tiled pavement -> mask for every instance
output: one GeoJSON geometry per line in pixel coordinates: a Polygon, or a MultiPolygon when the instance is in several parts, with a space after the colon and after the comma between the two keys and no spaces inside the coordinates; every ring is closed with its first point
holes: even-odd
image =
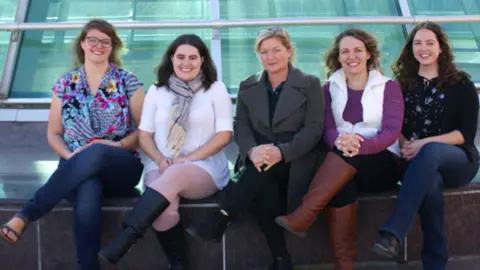
{"type": "MultiPolygon", "coordinates": [[[[422,270],[423,268],[419,262],[414,262],[412,263],[402,265],[381,263],[357,264],[355,268],[357,270],[422,270]]],[[[447,266],[446,270],[480,270],[480,258],[463,258],[459,259],[452,259],[447,266]]],[[[330,265],[324,266],[297,267],[296,266],[295,270],[334,270],[334,267],[330,265]]]]}
{"type": "MultiPolygon", "coordinates": [[[[41,185],[47,181],[49,177],[54,171],[58,163],[58,157],[49,146],[9,146],[3,145],[0,150],[0,198],[23,199],[29,198],[41,185]]],[[[230,162],[233,162],[236,154],[235,146],[228,145],[226,152],[230,162]]],[[[142,186],[142,182],[137,187],[139,188],[142,186]]]]}

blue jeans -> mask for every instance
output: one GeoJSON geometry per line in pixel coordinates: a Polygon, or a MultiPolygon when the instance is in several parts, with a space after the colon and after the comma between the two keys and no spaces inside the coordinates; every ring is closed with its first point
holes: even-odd
{"type": "Polygon", "coordinates": [[[125,193],[131,190],[138,184],[143,170],[143,166],[139,158],[126,149],[99,144],[94,144],[68,160],[61,160],[57,169],[50,178],[25,205],[19,214],[31,222],[37,220],[51,211],[62,199],[67,198],[74,206],[74,235],[77,254],[78,267],[82,270],[99,270],[100,266],[97,259],[97,255],[101,245],[101,210],[102,200],[104,192],[125,193]]]}
{"type": "Polygon", "coordinates": [[[394,234],[401,243],[413,224],[416,213],[420,215],[421,226],[423,233],[422,262],[424,270],[444,270],[448,260],[448,253],[444,229],[444,197],[443,192],[444,188],[457,188],[466,185],[472,181],[476,174],[479,166],[477,162],[471,162],[464,151],[458,147],[441,143],[429,143],[424,145],[417,155],[411,161],[406,170],[394,212],[380,230],[394,234]]]}

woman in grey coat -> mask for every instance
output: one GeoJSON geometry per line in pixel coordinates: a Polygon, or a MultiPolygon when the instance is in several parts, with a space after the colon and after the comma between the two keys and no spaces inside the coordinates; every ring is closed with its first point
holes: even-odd
{"type": "Polygon", "coordinates": [[[316,168],[322,159],[322,152],[317,148],[323,132],[324,105],[323,92],[318,78],[304,73],[291,65],[294,52],[288,33],[280,28],[271,28],[261,31],[258,35],[255,47],[263,66],[264,71],[249,77],[241,82],[238,95],[236,116],[234,126],[234,136],[240,152],[237,168],[238,181],[229,185],[220,203],[220,211],[216,211],[210,219],[195,227],[191,226],[186,230],[195,237],[205,240],[219,240],[231,221],[242,211],[253,208],[259,225],[265,236],[273,257],[273,261],[268,270],[291,270],[292,266],[285,242],[284,233],[274,220],[278,214],[297,207],[311,180],[316,168]]]}

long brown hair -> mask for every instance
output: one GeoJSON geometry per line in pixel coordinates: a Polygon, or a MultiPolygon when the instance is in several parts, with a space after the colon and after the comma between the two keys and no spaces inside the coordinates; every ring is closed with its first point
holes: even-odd
{"type": "Polygon", "coordinates": [[[74,67],[78,68],[85,63],[85,58],[84,51],[81,46],[81,42],[85,40],[87,33],[91,30],[97,30],[105,34],[110,37],[112,44],[112,49],[109,58],[109,63],[113,64],[119,67],[122,65],[119,55],[121,50],[124,46],[122,41],[117,34],[115,29],[113,25],[106,21],[101,19],[93,19],[86,23],[81,32],[77,38],[74,44],[74,67]]]}
{"type": "Polygon", "coordinates": [[[341,64],[338,59],[340,51],[340,43],[343,38],[348,37],[353,37],[363,42],[365,46],[368,53],[370,53],[370,59],[367,60],[367,70],[376,70],[381,71],[380,60],[380,53],[378,49],[378,43],[376,39],[370,34],[362,29],[354,28],[350,28],[337,35],[335,39],[332,46],[325,55],[325,64],[328,78],[331,75],[336,71],[341,68],[341,64]]]}
{"type": "Polygon", "coordinates": [[[419,24],[413,29],[408,37],[405,45],[397,61],[393,63],[391,67],[393,72],[394,79],[398,81],[404,91],[412,89],[416,87],[419,69],[419,63],[415,58],[413,52],[413,44],[414,38],[417,32],[422,29],[426,29],[432,31],[435,35],[439,44],[441,51],[438,57],[438,73],[439,83],[436,88],[442,89],[442,86],[454,85],[466,76],[469,77],[467,73],[458,70],[454,62],[454,57],[449,42],[448,38],[441,26],[433,22],[426,21],[419,24]]]}

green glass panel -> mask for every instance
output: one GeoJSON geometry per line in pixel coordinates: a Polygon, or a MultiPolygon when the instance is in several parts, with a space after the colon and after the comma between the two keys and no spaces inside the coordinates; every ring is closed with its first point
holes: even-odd
{"type": "MultiPolygon", "coordinates": [[[[474,82],[480,83],[480,23],[448,23],[442,25],[448,35],[453,48],[454,53],[457,66],[470,74],[474,82]]],[[[408,0],[409,6],[413,15],[445,16],[452,15],[480,15],[480,0],[460,0],[456,1],[444,0],[408,0]]]]}
{"type": "MultiPolygon", "coordinates": [[[[50,22],[79,21],[83,22],[94,17],[105,19],[111,21],[125,21],[138,20],[149,21],[165,19],[169,20],[206,19],[210,17],[210,0],[203,0],[139,1],[110,0],[92,1],[75,1],[71,0],[55,1],[51,0],[46,4],[41,1],[31,1],[27,18],[27,22],[50,22]]],[[[72,43],[80,31],[78,30],[56,31],[26,31],[20,48],[15,75],[9,97],[21,98],[50,97],[52,84],[63,74],[71,69],[73,65],[72,56],[72,43]]],[[[164,52],[169,44],[179,35],[185,33],[194,33],[200,36],[210,47],[211,29],[178,29],[138,30],[119,30],[118,33],[125,44],[125,49],[122,55],[123,64],[126,69],[135,73],[145,85],[147,89],[155,79],[154,69],[159,63],[164,52]]]]}
{"type": "MultiPolygon", "coordinates": [[[[321,17],[344,16],[400,16],[395,0],[354,0],[348,1],[326,0],[267,0],[263,1],[247,0],[220,0],[221,18],[230,19],[293,17],[321,17]]],[[[221,29],[222,47],[223,80],[232,93],[236,93],[240,81],[246,77],[261,70],[261,66],[253,49],[254,44],[257,33],[262,28],[253,27],[249,28],[221,29]]],[[[323,64],[323,58],[325,53],[331,45],[333,38],[339,33],[351,25],[339,25],[335,26],[303,26],[285,27],[289,32],[297,50],[296,65],[304,71],[318,76],[325,81],[325,74],[323,64]]],[[[405,40],[405,33],[402,25],[354,25],[368,31],[375,35],[380,42],[382,55],[381,62],[384,70],[387,75],[391,74],[389,66],[396,59],[405,40]]]]}
{"type": "MultiPolygon", "coordinates": [[[[17,0],[0,0],[0,23],[10,23],[15,21],[16,10],[17,6],[17,0]]],[[[0,77],[2,76],[4,67],[4,63],[11,35],[11,33],[6,31],[0,31],[0,77]]]]}

